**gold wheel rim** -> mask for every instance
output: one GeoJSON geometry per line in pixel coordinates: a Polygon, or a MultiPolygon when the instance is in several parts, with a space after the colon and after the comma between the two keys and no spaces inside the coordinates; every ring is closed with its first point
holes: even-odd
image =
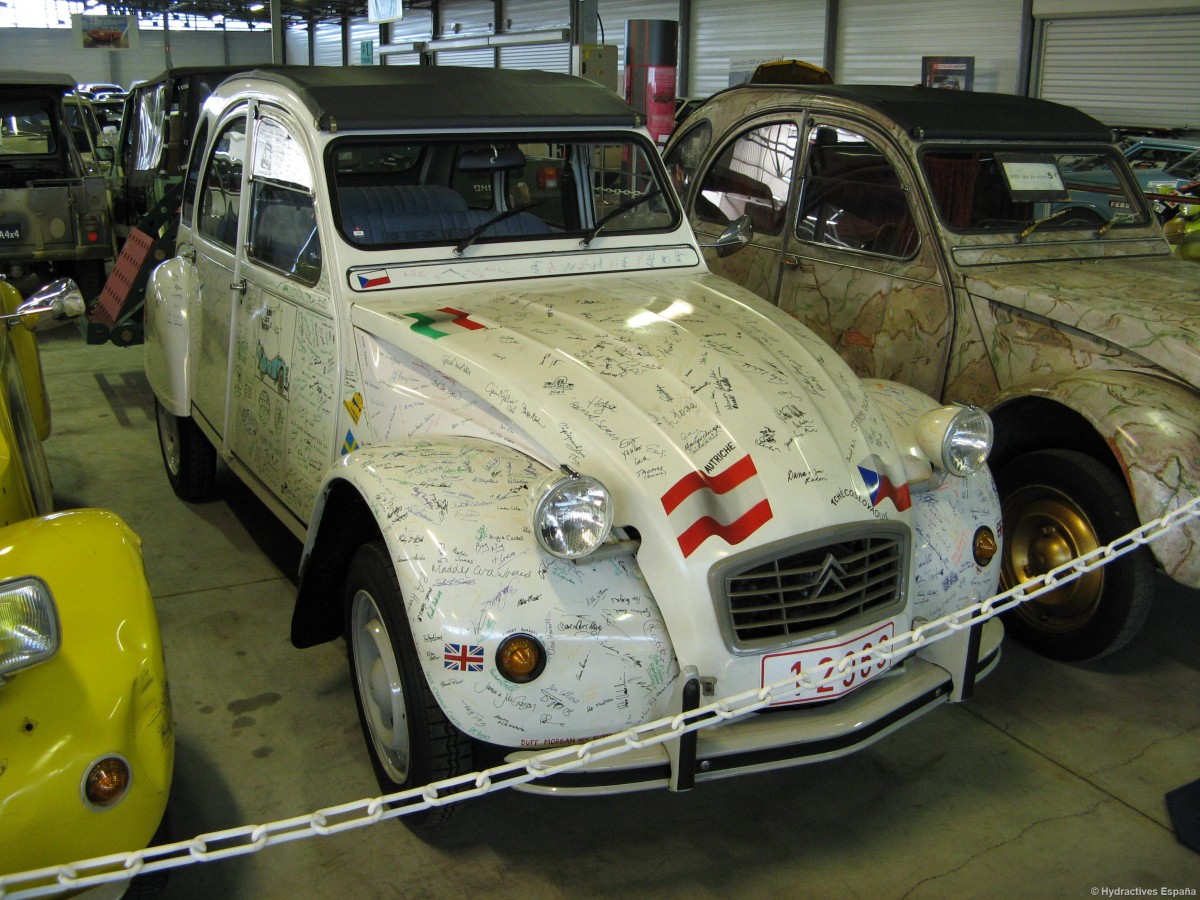
{"type": "MultiPolygon", "coordinates": [[[[1096,531],[1086,514],[1070,497],[1048,486],[1034,485],[1017,490],[1005,499],[1003,506],[1005,537],[1002,570],[1002,585],[1005,589],[1036,578],[1073,559],[1098,548],[1100,544],[1096,531]]],[[[1093,617],[1105,588],[1103,567],[1085,573],[1073,581],[1042,594],[1034,600],[1023,603],[1016,610],[1020,617],[1041,631],[1063,633],[1076,630],[1093,617]]]]}

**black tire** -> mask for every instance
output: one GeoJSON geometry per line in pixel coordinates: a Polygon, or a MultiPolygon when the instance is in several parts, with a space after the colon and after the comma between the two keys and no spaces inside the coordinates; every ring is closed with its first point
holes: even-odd
{"type": "Polygon", "coordinates": [[[177,417],[166,410],[156,398],[155,405],[160,446],[165,469],[174,493],[181,499],[195,503],[205,502],[213,498],[216,469],[216,450],[190,417],[177,417]]]}
{"type": "MultiPolygon", "coordinates": [[[[1005,532],[1000,584],[1006,589],[1109,542],[1138,526],[1139,520],[1123,481],[1093,457],[1071,450],[1042,450],[1020,456],[1004,467],[996,477],[1003,510],[1005,532]]],[[[1064,662],[1099,658],[1125,646],[1143,626],[1152,601],[1155,567],[1149,551],[1144,546],[1006,613],[1003,619],[1010,634],[1041,654],[1064,662]]]]}
{"type": "MultiPolygon", "coordinates": [[[[364,737],[381,792],[390,793],[420,786],[471,771],[473,742],[449,722],[432,694],[420,666],[393,565],[382,540],[361,546],[349,567],[343,594],[350,673],[364,737]]],[[[406,824],[429,825],[444,821],[458,808],[456,803],[401,817],[406,824]]]]}

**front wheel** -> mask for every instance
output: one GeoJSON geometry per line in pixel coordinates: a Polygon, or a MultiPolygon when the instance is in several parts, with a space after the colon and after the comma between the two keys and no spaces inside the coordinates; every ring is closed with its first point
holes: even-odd
{"type": "MultiPolygon", "coordinates": [[[[362,729],[379,786],[384,793],[393,793],[448,778],[469,770],[472,757],[470,740],[449,722],[436,701],[421,670],[395,572],[383,541],[362,545],[350,565],[344,589],[349,664],[362,729]]],[[[405,816],[405,820],[414,824],[431,824],[445,820],[455,811],[456,803],[405,816]]]]}
{"type": "Polygon", "coordinates": [[[199,503],[212,499],[216,469],[216,452],[212,445],[190,417],[177,417],[165,409],[156,398],[155,405],[160,447],[168,479],[176,495],[185,501],[199,503]]]}
{"type": "MultiPolygon", "coordinates": [[[[1111,471],[1089,455],[1069,450],[1042,450],[1020,456],[1000,470],[995,479],[1001,497],[1005,535],[1001,574],[1002,588],[1007,589],[1106,544],[1138,526],[1137,514],[1123,484],[1111,471]]],[[[1077,661],[1102,657],[1125,646],[1144,624],[1153,595],[1154,564],[1148,550],[1143,547],[1128,553],[1004,614],[1009,633],[1041,654],[1063,661],[1077,661]]]]}

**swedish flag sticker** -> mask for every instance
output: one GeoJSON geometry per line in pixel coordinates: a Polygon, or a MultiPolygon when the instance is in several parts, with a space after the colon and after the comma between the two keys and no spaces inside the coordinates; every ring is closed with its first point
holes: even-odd
{"type": "Polygon", "coordinates": [[[341,452],[341,455],[346,455],[358,449],[359,445],[352,432],[348,430],[344,440],[341,452]]]}

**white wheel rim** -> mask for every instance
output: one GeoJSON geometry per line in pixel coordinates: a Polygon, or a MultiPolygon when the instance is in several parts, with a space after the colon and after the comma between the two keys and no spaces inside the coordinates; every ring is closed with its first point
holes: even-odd
{"type": "Polygon", "coordinates": [[[410,758],[410,743],[402,680],[390,637],[373,597],[366,591],[360,589],[353,599],[351,617],[351,647],[361,703],[376,754],[390,779],[398,784],[404,784],[408,778],[410,758]]]}
{"type": "Polygon", "coordinates": [[[179,431],[177,417],[166,411],[160,403],[157,407],[157,415],[159,430],[162,442],[164,461],[170,473],[174,476],[178,476],[181,468],[181,456],[179,431]]]}

